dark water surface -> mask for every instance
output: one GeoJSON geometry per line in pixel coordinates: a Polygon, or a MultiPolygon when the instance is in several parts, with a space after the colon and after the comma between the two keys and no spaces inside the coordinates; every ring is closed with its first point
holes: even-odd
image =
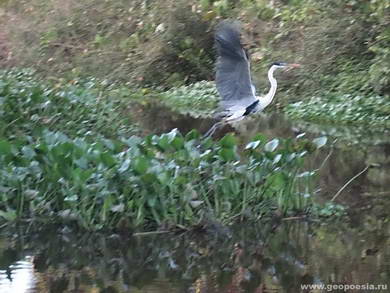
{"type": "MultiPolygon", "coordinates": [[[[366,169],[339,194],[336,201],[348,207],[349,217],[332,223],[321,223],[290,219],[277,223],[242,225],[205,233],[164,234],[132,237],[118,234],[87,234],[63,228],[46,227],[33,232],[27,226],[15,231],[3,230],[0,239],[0,293],[49,292],[132,292],[136,293],[157,292],[165,293],[172,292],[216,293],[235,292],[307,292],[300,285],[313,284],[325,286],[324,290],[318,289],[309,292],[330,292],[330,285],[369,286],[387,285],[387,289],[375,290],[353,290],[347,292],[390,292],[390,136],[387,132],[370,133],[366,130],[327,127],[303,123],[291,123],[279,115],[269,115],[247,120],[235,129],[227,126],[215,135],[220,136],[229,131],[236,131],[243,142],[259,131],[270,137],[292,137],[302,132],[311,137],[327,134],[339,140],[335,145],[313,156],[308,164],[309,169],[320,168],[318,200],[323,202],[328,201],[355,175],[366,169]]],[[[200,119],[185,115],[180,115],[160,106],[134,107],[133,112],[145,134],[152,132],[163,132],[178,127],[183,133],[195,127],[204,133],[211,125],[213,119],[200,119]]]]}

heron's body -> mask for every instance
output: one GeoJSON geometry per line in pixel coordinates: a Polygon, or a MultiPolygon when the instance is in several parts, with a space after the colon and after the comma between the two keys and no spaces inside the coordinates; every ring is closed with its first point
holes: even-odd
{"type": "Polygon", "coordinates": [[[242,120],[249,115],[261,111],[271,103],[275,95],[277,87],[277,82],[273,75],[275,70],[279,68],[292,67],[297,67],[297,64],[289,65],[285,63],[274,63],[268,71],[268,78],[270,82],[270,89],[264,97],[256,96],[256,91],[251,79],[250,66],[248,56],[241,43],[240,38],[240,31],[237,23],[224,21],[217,28],[215,35],[215,40],[218,56],[216,67],[216,85],[221,98],[219,110],[219,115],[223,120],[214,125],[204,136],[209,136],[213,134],[217,126],[225,122],[230,123],[242,120]]]}

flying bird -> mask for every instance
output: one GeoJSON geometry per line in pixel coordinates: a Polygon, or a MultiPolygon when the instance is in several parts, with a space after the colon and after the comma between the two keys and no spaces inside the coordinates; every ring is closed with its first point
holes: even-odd
{"type": "Polygon", "coordinates": [[[222,120],[214,124],[204,136],[205,137],[212,136],[217,128],[224,124],[239,121],[251,114],[261,111],[271,103],[275,95],[277,87],[277,82],[273,75],[276,69],[287,68],[295,68],[301,66],[298,64],[290,64],[283,62],[273,62],[268,72],[268,78],[270,82],[270,88],[268,92],[265,96],[256,96],[256,90],[251,78],[249,57],[240,40],[240,29],[237,22],[223,21],[217,28],[215,34],[215,43],[218,56],[216,66],[216,85],[221,99],[219,107],[217,117],[222,118],[222,120]]]}

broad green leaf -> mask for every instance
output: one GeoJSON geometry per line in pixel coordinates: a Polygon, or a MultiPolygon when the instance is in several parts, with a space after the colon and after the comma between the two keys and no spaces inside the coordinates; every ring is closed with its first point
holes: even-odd
{"type": "Polygon", "coordinates": [[[166,135],[162,135],[158,140],[157,145],[164,151],[166,151],[169,147],[170,146],[169,137],[166,135]]]}
{"type": "Polygon", "coordinates": [[[8,141],[4,140],[0,140],[0,155],[7,155],[11,154],[11,145],[8,141]]]}
{"type": "Polygon", "coordinates": [[[73,152],[74,148],[74,144],[70,142],[66,142],[62,143],[62,144],[58,146],[59,151],[63,154],[69,154],[73,152]]]}
{"type": "Polygon", "coordinates": [[[225,148],[232,148],[237,145],[237,140],[235,136],[231,134],[226,134],[219,142],[220,146],[224,147],[225,148]]]}
{"type": "Polygon", "coordinates": [[[105,165],[109,167],[113,167],[116,163],[116,161],[114,157],[110,154],[107,152],[105,152],[101,154],[100,157],[102,161],[105,165]]]}
{"type": "Polygon", "coordinates": [[[81,184],[85,184],[85,182],[89,179],[93,172],[93,170],[84,170],[80,168],[77,168],[72,171],[73,175],[77,183],[81,184]]]}
{"type": "Polygon", "coordinates": [[[150,184],[154,183],[158,180],[155,174],[151,173],[146,173],[141,176],[141,178],[145,183],[150,184]]]}
{"type": "Polygon", "coordinates": [[[130,158],[128,158],[124,160],[121,165],[119,169],[118,170],[119,173],[122,173],[128,170],[129,167],[131,162],[130,158]]]}
{"type": "Polygon", "coordinates": [[[132,168],[133,166],[134,171],[140,175],[141,175],[145,174],[149,167],[149,160],[146,158],[142,156],[135,158],[132,168]]]}
{"type": "Polygon", "coordinates": [[[153,195],[152,195],[147,199],[147,203],[151,208],[155,207],[157,201],[157,197],[153,195]]]}
{"type": "Polygon", "coordinates": [[[182,185],[188,182],[190,179],[183,176],[179,176],[181,175],[177,176],[176,176],[174,180],[174,184],[177,185],[182,185]]]}
{"type": "Polygon", "coordinates": [[[268,152],[274,152],[278,146],[279,144],[279,139],[276,138],[266,143],[264,147],[264,150],[268,152]]]}
{"type": "Polygon", "coordinates": [[[115,144],[112,140],[104,139],[103,138],[103,142],[107,147],[108,148],[113,151],[114,149],[115,151],[115,144]]]}
{"type": "Polygon", "coordinates": [[[286,183],[287,178],[285,176],[283,173],[275,173],[268,179],[272,184],[273,187],[277,189],[283,189],[286,183]]]}
{"type": "Polygon", "coordinates": [[[182,137],[178,136],[176,137],[171,141],[171,145],[177,150],[179,150],[183,148],[184,144],[184,139],[182,137]]]}
{"type": "Polygon", "coordinates": [[[28,189],[24,191],[24,193],[26,196],[30,198],[34,198],[39,195],[39,191],[37,190],[32,189],[28,189]]]}
{"type": "Polygon", "coordinates": [[[177,128],[173,128],[175,129],[172,129],[169,133],[165,134],[168,138],[169,139],[169,143],[171,143],[175,138],[180,136],[178,132],[177,128]]]}
{"type": "Polygon", "coordinates": [[[122,213],[124,211],[125,207],[123,203],[120,203],[120,204],[112,206],[110,210],[113,212],[120,213],[122,213]]]}
{"type": "Polygon", "coordinates": [[[0,217],[4,218],[6,221],[10,222],[14,221],[17,217],[16,211],[10,209],[6,211],[0,210],[0,217]]]}
{"type": "Polygon", "coordinates": [[[320,137],[313,139],[313,143],[318,147],[316,148],[320,148],[324,146],[325,144],[326,146],[327,141],[327,137],[325,136],[321,136],[323,137],[320,137]]]}
{"type": "Polygon", "coordinates": [[[79,198],[78,195],[74,194],[75,195],[71,195],[64,198],[64,201],[71,202],[77,202],[79,198]]]}
{"type": "Polygon", "coordinates": [[[218,152],[220,157],[224,159],[226,161],[234,160],[235,158],[235,153],[233,149],[229,148],[224,148],[222,149],[218,152]]]}
{"type": "Polygon", "coordinates": [[[275,164],[279,163],[282,157],[282,155],[281,154],[278,154],[274,157],[273,162],[274,166],[275,164]]]}
{"type": "Polygon", "coordinates": [[[170,175],[169,177],[168,172],[162,172],[158,173],[157,177],[160,183],[164,185],[168,184],[170,181],[170,175]]]}
{"type": "Polygon", "coordinates": [[[28,146],[24,146],[23,148],[22,146],[22,152],[24,156],[25,157],[30,160],[35,157],[35,152],[32,148],[28,146]]]}
{"type": "Polygon", "coordinates": [[[253,141],[247,144],[245,148],[246,150],[250,149],[251,150],[255,149],[259,146],[261,145],[261,141],[259,140],[255,140],[257,141],[253,141]]]}
{"type": "Polygon", "coordinates": [[[190,201],[190,204],[192,208],[196,208],[203,204],[204,201],[198,200],[194,200],[190,201]]]}
{"type": "Polygon", "coordinates": [[[79,159],[75,159],[74,162],[77,166],[83,169],[87,169],[88,167],[88,159],[87,161],[86,157],[80,157],[79,159]]]}
{"type": "Polygon", "coordinates": [[[194,129],[190,131],[185,135],[185,140],[188,141],[195,140],[200,138],[200,135],[198,131],[194,129]]]}
{"type": "Polygon", "coordinates": [[[86,170],[82,170],[82,171],[80,175],[80,179],[85,182],[90,178],[94,171],[90,169],[86,170]]]}
{"type": "Polygon", "coordinates": [[[264,143],[266,140],[267,142],[267,137],[265,135],[261,134],[256,134],[252,139],[252,141],[261,141],[259,142],[264,143]]]}
{"type": "Polygon", "coordinates": [[[126,144],[126,145],[130,147],[134,147],[141,143],[142,141],[143,140],[139,137],[135,136],[132,136],[127,139],[123,139],[122,142],[126,144]]]}
{"type": "Polygon", "coordinates": [[[313,172],[306,171],[304,172],[303,172],[297,175],[297,177],[309,177],[315,175],[315,172],[311,171],[313,172]]]}
{"type": "Polygon", "coordinates": [[[151,148],[151,147],[145,144],[140,144],[138,147],[139,151],[147,157],[149,158],[153,158],[155,157],[155,153],[151,148]]]}

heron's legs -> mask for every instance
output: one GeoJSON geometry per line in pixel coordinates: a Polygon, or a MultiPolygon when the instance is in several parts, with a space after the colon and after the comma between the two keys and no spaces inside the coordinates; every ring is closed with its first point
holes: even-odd
{"type": "Polygon", "coordinates": [[[223,121],[218,121],[220,122],[216,122],[202,137],[202,139],[204,139],[209,137],[213,135],[218,128],[225,122],[223,121]]]}
{"type": "Polygon", "coordinates": [[[208,137],[212,136],[219,127],[226,123],[230,124],[231,123],[237,122],[242,120],[245,116],[239,115],[241,116],[233,117],[235,116],[227,118],[229,119],[224,119],[220,121],[215,123],[202,137],[202,139],[208,138],[208,137]]]}

